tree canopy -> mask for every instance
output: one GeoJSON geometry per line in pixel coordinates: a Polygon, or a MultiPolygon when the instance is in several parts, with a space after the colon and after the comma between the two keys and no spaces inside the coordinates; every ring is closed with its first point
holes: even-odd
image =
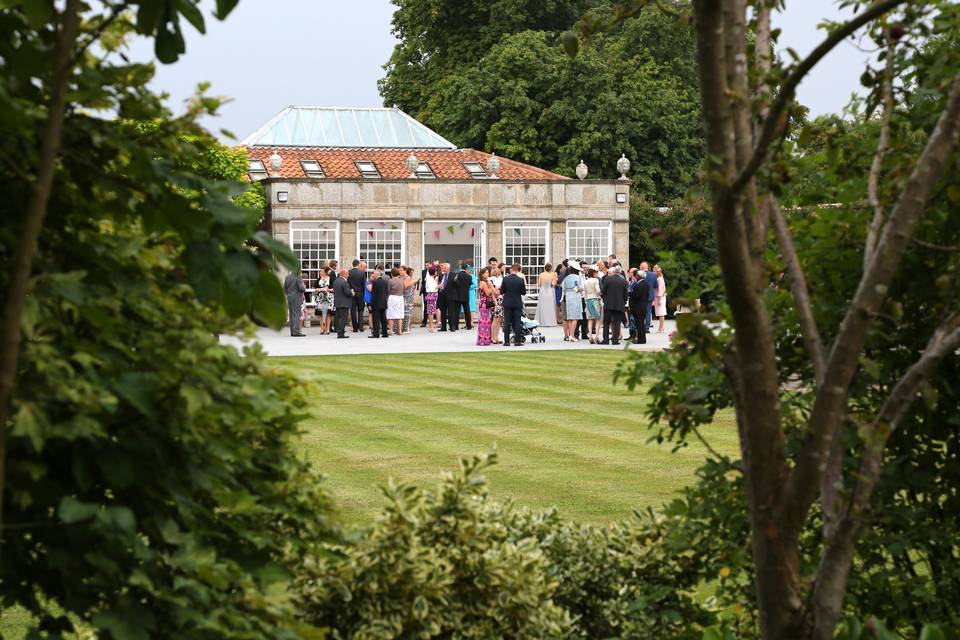
{"type": "Polygon", "coordinates": [[[569,176],[582,158],[594,177],[617,178],[616,162],[623,153],[631,160],[634,189],[658,205],[683,194],[697,172],[703,149],[692,34],[684,25],[656,10],[645,11],[626,20],[621,31],[596,37],[577,59],[569,59],[559,42],[559,33],[600,2],[525,2],[463,3],[451,1],[395,0],[394,32],[399,39],[380,86],[385,103],[401,107],[460,146],[486,149],[569,176]]]}

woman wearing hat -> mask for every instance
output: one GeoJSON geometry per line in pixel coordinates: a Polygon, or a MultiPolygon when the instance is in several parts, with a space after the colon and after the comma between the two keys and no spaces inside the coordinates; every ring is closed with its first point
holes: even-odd
{"type": "Polygon", "coordinates": [[[562,283],[564,302],[564,341],[579,341],[573,334],[578,321],[583,319],[582,301],[583,281],[580,272],[580,266],[578,262],[572,260],[568,262],[567,274],[562,283]]]}
{"type": "Polygon", "coordinates": [[[586,316],[589,324],[588,329],[589,338],[591,345],[599,342],[597,334],[597,326],[601,317],[601,291],[600,282],[597,276],[598,272],[597,267],[591,266],[587,268],[587,278],[584,284],[584,294],[586,306],[586,316]]]}

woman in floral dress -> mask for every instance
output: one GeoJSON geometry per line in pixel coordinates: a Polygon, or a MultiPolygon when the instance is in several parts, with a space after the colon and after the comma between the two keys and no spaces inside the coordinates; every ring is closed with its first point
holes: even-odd
{"type": "Polygon", "coordinates": [[[478,299],[477,298],[478,307],[478,321],[477,346],[487,346],[492,344],[491,339],[491,329],[494,306],[495,289],[489,280],[490,274],[489,269],[485,268],[479,272],[478,299]]]}

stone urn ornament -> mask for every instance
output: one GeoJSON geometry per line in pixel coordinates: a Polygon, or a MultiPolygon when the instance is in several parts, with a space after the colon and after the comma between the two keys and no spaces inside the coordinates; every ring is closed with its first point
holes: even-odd
{"type": "Polygon", "coordinates": [[[282,159],[280,155],[275,151],[269,158],[269,164],[273,172],[273,177],[279,177],[282,164],[282,159]]]}
{"type": "Polygon", "coordinates": [[[617,162],[616,168],[621,175],[619,179],[622,180],[630,180],[626,175],[630,170],[631,164],[628,158],[627,159],[624,153],[621,157],[617,162]]]}
{"type": "Polygon", "coordinates": [[[575,169],[575,173],[578,179],[583,180],[587,178],[588,172],[588,168],[582,159],[575,169]]]}
{"type": "Polygon", "coordinates": [[[409,174],[408,178],[415,179],[417,176],[416,172],[419,166],[419,161],[417,157],[412,153],[406,158],[406,167],[408,170],[409,174]]]}
{"type": "Polygon", "coordinates": [[[500,167],[500,160],[495,153],[491,153],[487,161],[487,165],[486,166],[489,178],[494,179],[498,178],[497,173],[500,167]]]}

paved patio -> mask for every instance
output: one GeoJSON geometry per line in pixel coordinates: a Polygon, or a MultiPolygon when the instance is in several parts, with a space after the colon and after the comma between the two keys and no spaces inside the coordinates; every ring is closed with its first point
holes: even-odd
{"type": "MultiPolygon", "coordinates": [[[[274,356],[309,356],[332,355],[429,353],[460,352],[507,351],[517,348],[498,345],[476,347],[476,329],[468,331],[462,329],[453,333],[445,332],[431,333],[415,325],[412,335],[392,336],[387,339],[368,339],[369,331],[355,334],[348,330],[349,339],[337,339],[335,335],[319,335],[317,327],[303,329],[307,337],[301,338],[290,337],[288,328],[281,331],[262,329],[257,332],[256,338],[262,345],[267,354],[274,356]]],[[[542,344],[533,344],[529,342],[517,350],[528,351],[575,349],[624,349],[627,342],[616,345],[591,345],[588,341],[572,342],[563,342],[563,331],[561,327],[548,327],[541,330],[547,340],[542,344]]],[[[653,333],[647,336],[648,344],[630,347],[639,351],[663,351],[669,344],[669,336],[675,329],[675,322],[667,320],[664,334],[653,333]]],[[[243,344],[236,336],[220,336],[221,343],[239,346],[243,344]]]]}

